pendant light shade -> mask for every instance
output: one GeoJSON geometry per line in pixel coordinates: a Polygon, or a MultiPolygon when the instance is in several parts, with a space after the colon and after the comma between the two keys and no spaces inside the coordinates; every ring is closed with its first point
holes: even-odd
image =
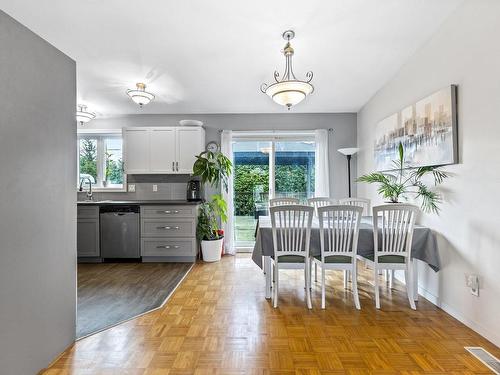
{"type": "Polygon", "coordinates": [[[274,75],[275,83],[261,85],[261,91],[266,94],[278,104],[285,106],[289,109],[303,100],[314,91],[314,87],[310,83],[313,77],[313,73],[311,71],[307,72],[305,81],[299,80],[295,77],[292,66],[292,58],[294,54],[294,50],[289,41],[294,38],[295,34],[291,29],[283,33],[283,37],[287,42],[284,48],[283,52],[286,62],[285,71],[281,80],[279,78],[279,73],[275,71],[274,75]]]}
{"type": "Polygon", "coordinates": [[[133,89],[127,90],[127,95],[137,104],[142,108],[142,106],[146,105],[152,101],[155,97],[155,95],[146,91],[145,92],[146,86],[144,83],[137,83],[136,85],[136,89],[133,89]]]}
{"type": "Polygon", "coordinates": [[[95,118],[96,117],[95,113],[89,112],[86,105],[78,105],[77,107],[76,116],[76,120],[82,125],[89,122],[95,118]]]}

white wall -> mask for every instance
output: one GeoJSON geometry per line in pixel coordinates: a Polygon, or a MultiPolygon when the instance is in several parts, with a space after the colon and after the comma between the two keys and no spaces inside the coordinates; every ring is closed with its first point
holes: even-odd
{"type": "MultiPolygon", "coordinates": [[[[358,115],[358,145],[361,149],[358,159],[358,172],[362,174],[374,170],[373,149],[374,132],[377,122],[407,105],[449,84],[458,84],[459,154],[461,163],[445,168],[456,175],[443,186],[445,199],[440,216],[424,215],[420,221],[435,230],[438,235],[442,269],[437,275],[422,263],[419,270],[419,283],[422,293],[495,344],[500,345],[500,201],[500,32],[500,0],[470,0],[464,2],[439,30],[408,62],[391,81],[374,96],[362,109],[358,115]],[[478,273],[481,281],[480,297],[473,297],[465,286],[464,273],[478,273]]],[[[367,196],[380,202],[373,187],[358,184],[359,196],[367,196]]]]}
{"type": "MultiPolygon", "coordinates": [[[[215,140],[220,142],[220,135],[218,130],[228,129],[235,130],[291,130],[332,129],[329,140],[330,181],[330,195],[337,198],[346,197],[348,189],[347,180],[347,158],[335,150],[345,147],[353,147],[356,143],[356,113],[322,113],[306,114],[284,113],[282,114],[209,114],[187,115],[132,115],[120,117],[106,118],[95,120],[83,126],[87,128],[100,129],[111,129],[132,126],[177,126],[179,120],[189,118],[203,121],[206,128],[206,141],[215,140]]],[[[352,179],[354,179],[356,168],[355,158],[352,160],[352,179]]],[[[356,191],[354,186],[353,195],[356,191]]]]}
{"type": "Polygon", "coordinates": [[[75,335],[76,284],[76,201],[75,187],[76,165],[76,123],[74,118],[76,105],[76,75],[75,62],[0,10],[0,87],[2,91],[0,103],[0,373],[16,375],[36,374],[73,342],[75,335]]]}

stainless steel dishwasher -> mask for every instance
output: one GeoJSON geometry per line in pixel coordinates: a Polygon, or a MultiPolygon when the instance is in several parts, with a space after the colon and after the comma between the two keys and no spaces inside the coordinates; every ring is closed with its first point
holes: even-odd
{"type": "Polygon", "coordinates": [[[140,234],[139,205],[110,205],[100,207],[100,238],[101,258],[129,258],[140,258],[140,234]]]}

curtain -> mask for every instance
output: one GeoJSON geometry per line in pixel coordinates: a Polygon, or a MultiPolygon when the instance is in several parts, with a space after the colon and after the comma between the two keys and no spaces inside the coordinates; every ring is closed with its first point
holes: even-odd
{"type": "MultiPolygon", "coordinates": [[[[236,251],[234,244],[234,215],[233,192],[233,176],[231,175],[228,182],[228,191],[222,190],[222,196],[227,203],[227,214],[228,218],[227,222],[223,224],[224,236],[224,253],[234,255],[236,251]]],[[[232,130],[224,130],[221,135],[221,152],[232,161],[234,160],[232,146],[232,130]]],[[[232,172],[234,173],[234,168],[232,172]]]]}
{"type": "Polygon", "coordinates": [[[315,197],[330,197],[329,178],[329,149],[328,145],[329,131],[326,129],[316,129],[315,132],[315,142],[316,146],[315,153],[315,197]]]}

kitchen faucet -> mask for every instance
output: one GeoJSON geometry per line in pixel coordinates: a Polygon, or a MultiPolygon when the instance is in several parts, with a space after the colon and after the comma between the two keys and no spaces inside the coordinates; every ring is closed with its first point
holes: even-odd
{"type": "Polygon", "coordinates": [[[83,190],[83,184],[84,180],[87,180],[89,184],[89,189],[88,189],[86,194],[87,196],[87,200],[88,200],[92,201],[93,197],[92,188],[92,180],[88,177],[83,177],[80,179],[80,183],[79,190],[81,193],[83,190]]]}

